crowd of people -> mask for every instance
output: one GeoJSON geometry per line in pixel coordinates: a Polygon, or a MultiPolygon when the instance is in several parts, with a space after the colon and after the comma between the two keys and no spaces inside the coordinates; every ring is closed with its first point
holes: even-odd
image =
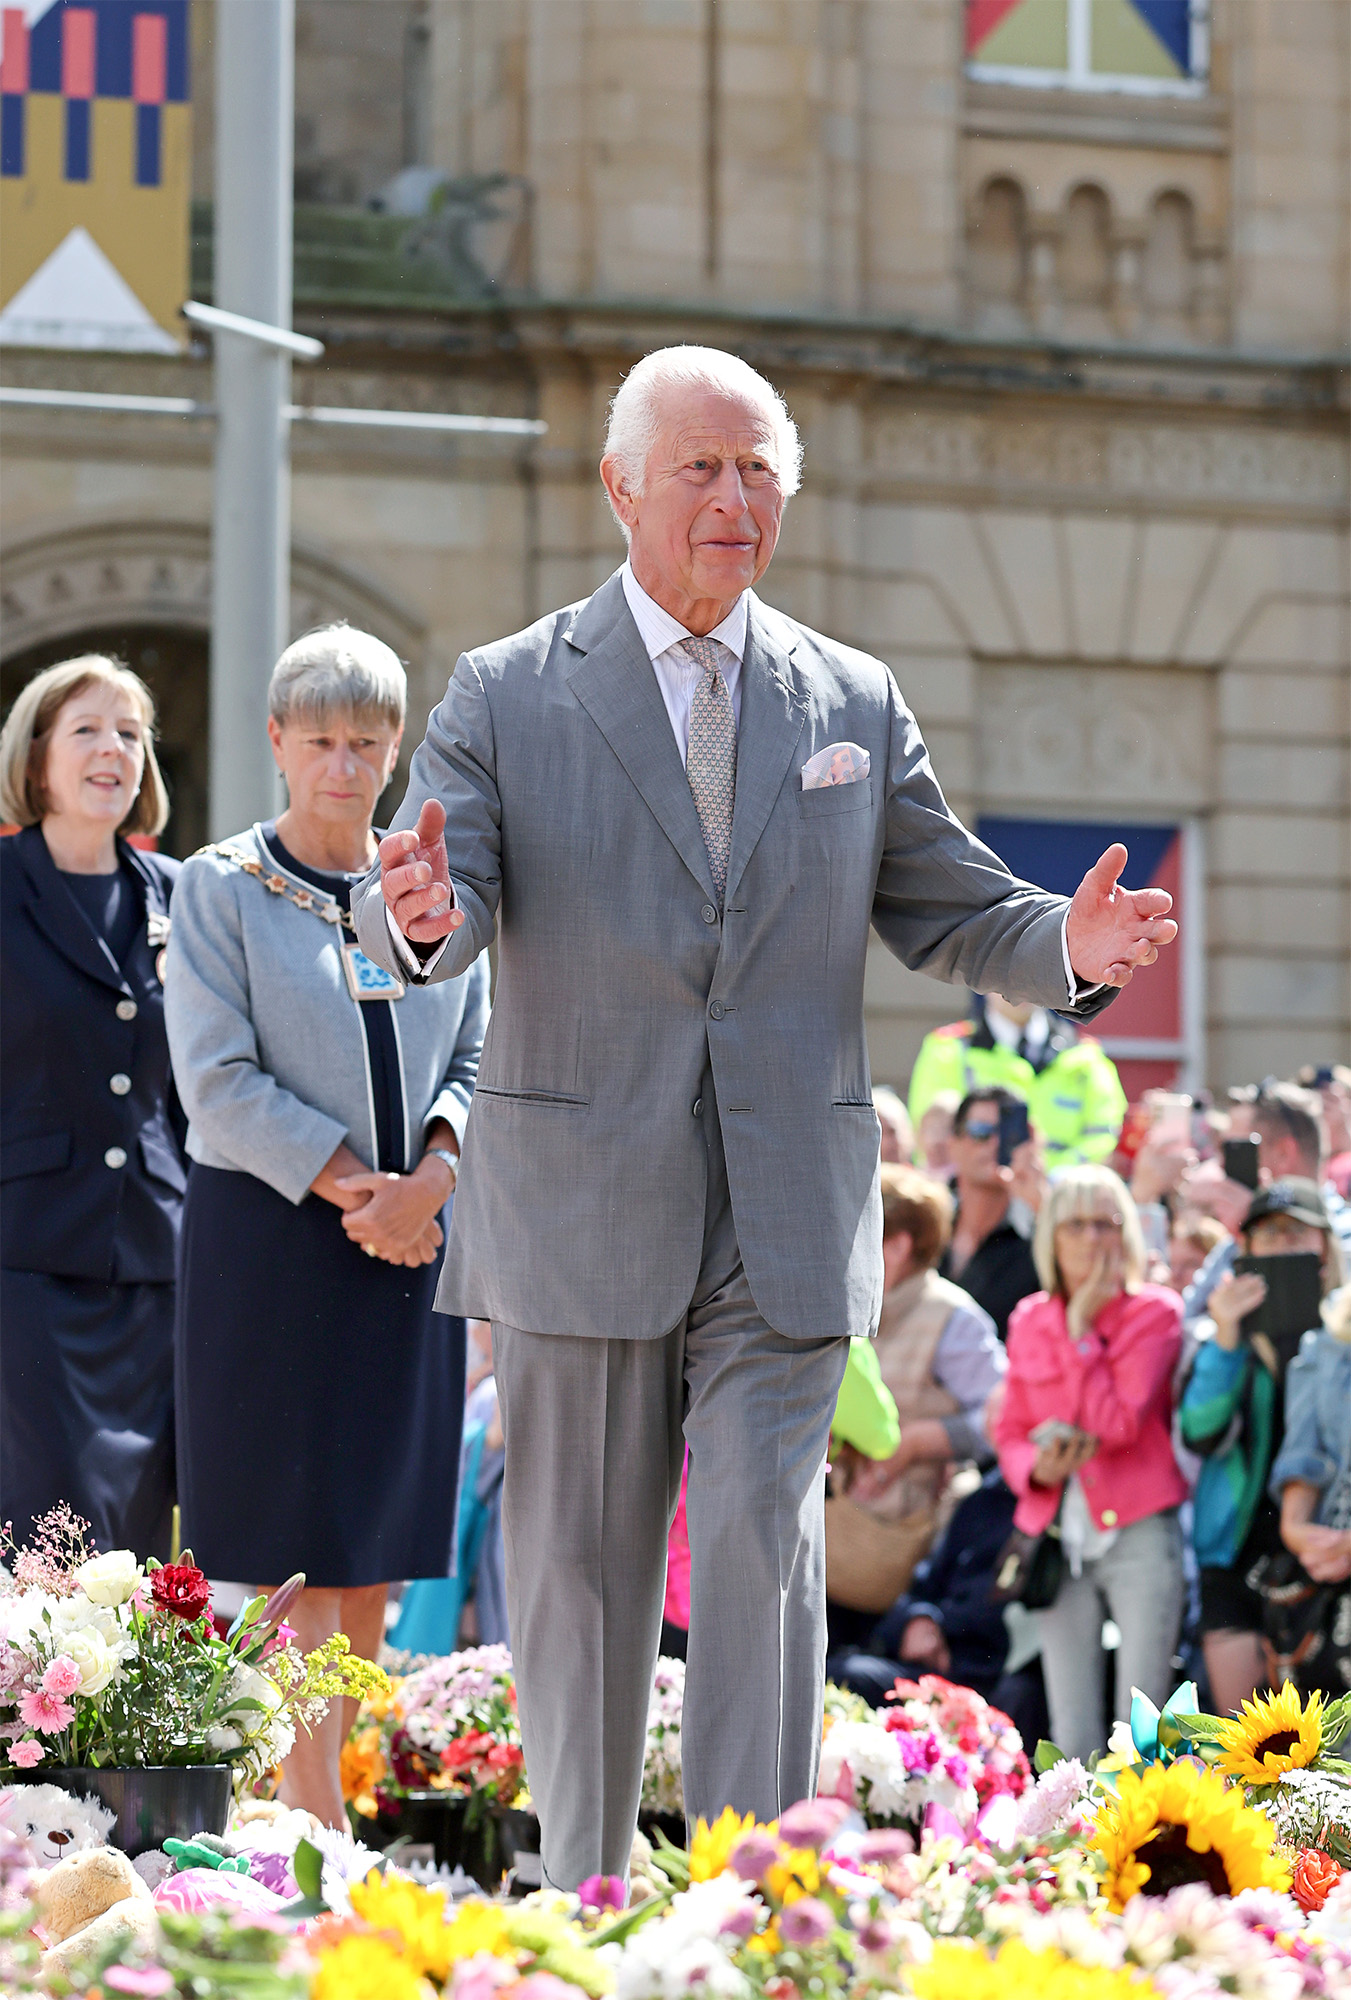
{"type": "MultiPolygon", "coordinates": [[[[5,910],[4,1515],[21,1527],[62,1499],[89,1517],[99,1540],[165,1556],[175,1495],[196,1556],[219,1577],[272,1584],[299,1567],[311,1578],[293,1618],[310,1644],[340,1629],[374,1652],[392,1588],[404,1587],[392,1637],[408,1651],[447,1650],[463,1637],[506,1641],[501,1515],[502,1440],[488,1325],[473,1322],[463,1430],[464,1323],[431,1311],[436,1265],[488,1014],[487,965],[420,993],[402,1013],[368,961],[369,996],[354,988],[343,912],[374,850],[370,819],[398,752],[406,694],[398,660],[368,635],[332,628],[290,647],[273,677],[269,731],[289,802],[278,817],[179,865],[126,840],[164,823],[149,693],[116,662],[88,656],[45,671],[22,694],[5,729],[5,910]],[[379,1372],[378,1429],[355,1384],[379,1372]]],[[[990,995],[924,1041],[905,1101],[879,1087],[884,1297],[875,1345],[856,1340],[837,1408],[826,1524],[831,1672],[875,1698],[902,1672],[937,1671],[968,1681],[1077,1755],[1098,1747],[1135,1686],[1162,1702],[1183,1662],[1200,1668],[1221,1711],[1281,1674],[1341,1692],[1351,1670],[1351,1291],[1341,1292],[1351,1240],[1351,1071],[1334,1065],[1230,1092],[1223,1106],[1153,1092],[1131,1110],[1101,1043],[1052,1015],[990,995]],[[1052,1533],[1061,1558],[1054,1598],[1037,1608],[999,1602],[997,1571],[1012,1537],[1052,1533]],[[1292,1258],[1301,1286],[1273,1286],[1270,1258],[1292,1258]]],[[[288,1785],[333,1814],[339,1723],[298,1750],[288,1785]]],[[[689,1622],[684,1488],[670,1544],[664,1646],[680,1652],[689,1622]]]]}

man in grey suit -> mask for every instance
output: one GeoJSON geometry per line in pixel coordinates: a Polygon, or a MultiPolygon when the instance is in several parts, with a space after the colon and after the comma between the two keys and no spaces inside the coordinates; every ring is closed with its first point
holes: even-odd
{"type": "Polygon", "coordinates": [[[462,657],[413,761],[408,795],[354,906],[365,951],[416,980],[459,974],[497,933],[498,975],[438,1305],[491,1321],[507,1451],[504,1504],[508,1596],[526,1758],[552,1884],[626,1872],[640,1789],[647,1703],[661,1620],[666,1539],[688,1445],[691,1614],[683,1748],[686,1813],[711,1817],[728,1804],[768,1819],[815,1787],[824,1661],[823,1486],[828,1432],[850,1337],[875,1331],[882,1285],[878,1144],[863,1026],[864,965],[870,925],[909,967],[1088,1018],[1174,933],[1164,892],[1119,889],[1125,849],[1109,849],[1069,904],[1016,880],[949,812],[915,723],[885,665],[815,634],[755,597],[800,470],[797,431],[772,387],[733,356],[687,347],[648,355],[616,395],[601,473],[630,557],[592,597],[462,657]]]}

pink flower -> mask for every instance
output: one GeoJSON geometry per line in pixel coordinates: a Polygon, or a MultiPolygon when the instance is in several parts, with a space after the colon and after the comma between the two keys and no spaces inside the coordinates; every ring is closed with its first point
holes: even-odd
{"type": "Polygon", "coordinates": [[[54,1733],[66,1728],[76,1715],[74,1707],[48,1691],[44,1686],[24,1694],[19,1703],[20,1716],[25,1725],[45,1733],[54,1733]]]}
{"type": "Polygon", "coordinates": [[[779,1858],[779,1843],[771,1834],[757,1831],[743,1836],[733,1849],[729,1858],[731,1868],[740,1880],[760,1882],[779,1858]]]}
{"type": "Polygon", "coordinates": [[[37,1765],[45,1755],[44,1747],[30,1738],[14,1744],[9,1753],[9,1761],[15,1767],[21,1769],[30,1769],[37,1765]]]}
{"type": "Polygon", "coordinates": [[[141,1996],[161,1996],[174,1991],[176,1983],[174,1977],[165,1968],[153,1967],[138,1968],[126,1965],[114,1965],[103,1974],[103,1984],[113,1992],[141,1996]]]}
{"type": "Polygon", "coordinates": [[[915,1852],[914,1838],[905,1830],[893,1828],[873,1829],[865,1834],[858,1844],[857,1859],[864,1864],[888,1865],[915,1852]]]}
{"type": "Polygon", "coordinates": [[[811,1800],[802,1800],[789,1807],[779,1818],[780,1836],[794,1847],[820,1850],[825,1847],[837,1832],[848,1811],[843,1800],[819,1797],[811,1800]]]}
{"type": "Polygon", "coordinates": [[[621,1877],[595,1874],[584,1879],[578,1884],[577,1893],[584,1907],[599,1910],[611,1909],[622,1910],[626,1902],[626,1892],[624,1883],[621,1877]]]}
{"type": "Polygon", "coordinates": [[[780,1935],[786,1945],[808,1946],[820,1942],[830,1935],[836,1921],[829,1908],[819,1900],[811,1897],[803,1897],[786,1908],[779,1917],[780,1935]]]}
{"type": "Polygon", "coordinates": [[[80,1670],[75,1661],[68,1655],[58,1655],[48,1666],[41,1677],[41,1686],[48,1693],[59,1698],[69,1697],[79,1689],[81,1677],[80,1670]]]}

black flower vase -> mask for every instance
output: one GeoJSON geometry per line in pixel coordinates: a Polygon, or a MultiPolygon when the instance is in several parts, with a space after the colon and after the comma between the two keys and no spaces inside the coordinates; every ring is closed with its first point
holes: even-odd
{"type": "Polygon", "coordinates": [[[223,1836],[228,1819],[232,1793],[232,1771],[228,1765],[189,1766],[71,1767],[48,1766],[6,1773],[6,1784],[53,1784],[77,1797],[95,1798],[118,1815],[109,1835],[109,1842],[133,1857],[162,1846],[166,1838],[188,1839],[201,1831],[223,1836]]]}

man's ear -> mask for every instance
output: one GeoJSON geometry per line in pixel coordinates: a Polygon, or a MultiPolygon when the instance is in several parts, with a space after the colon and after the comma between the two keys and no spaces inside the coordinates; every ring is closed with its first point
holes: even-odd
{"type": "Polygon", "coordinates": [[[636,526],[638,515],[637,497],[631,490],[627,475],[620,463],[614,456],[608,454],[600,461],[600,474],[615,513],[624,525],[631,530],[636,526]]]}

